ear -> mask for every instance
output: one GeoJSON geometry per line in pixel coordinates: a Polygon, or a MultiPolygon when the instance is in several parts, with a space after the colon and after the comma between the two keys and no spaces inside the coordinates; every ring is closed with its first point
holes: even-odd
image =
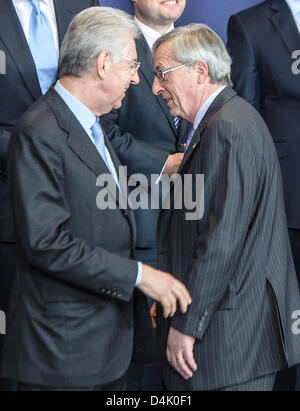
{"type": "Polygon", "coordinates": [[[104,79],[108,74],[110,71],[112,66],[112,62],[110,54],[108,51],[102,51],[98,56],[96,60],[96,65],[97,73],[100,79],[104,79]]]}
{"type": "Polygon", "coordinates": [[[198,84],[203,84],[209,76],[209,70],[207,64],[204,60],[197,60],[195,64],[195,68],[197,72],[198,76],[197,78],[198,84]]]}

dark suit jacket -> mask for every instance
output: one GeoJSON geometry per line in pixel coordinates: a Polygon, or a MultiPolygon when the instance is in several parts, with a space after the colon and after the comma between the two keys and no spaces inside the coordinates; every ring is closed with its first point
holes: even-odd
{"type": "MultiPolygon", "coordinates": [[[[132,260],[135,241],[135,226],[133,212],[129,210],[111,209],[101,210],[97,208],[96,198],[100,189],[95,185],[98,175],[108,173],[108,169],[92,143],[73,114],[54,90],[50,90],[24,114],[11,137],[8,158],[9,179],[16,225],[17,241],[17,271],[12,293],[7,321],[7,332],[3,356],[3,375],[24,383],[42,386],[65,387],[92,387],[116,380],[124,374],[130,363],[133,347],[133,294],[137,273],[137,262],[132,260]]],[[[120,163],[109,142],[106,142],[117,170],[120,163]]]]}
{"type": "Polygon", "coordinates": [[[300,76],[292,73],[292,66],[295,61],[292,57],[293,51],[300,49],[300,36],[294,20],[289,8],[284,0],[269,0],[236,14],[230,18],[228,26],[228,47],[233,59],[232,72],[232,78],[235,90],[259,111],[270,129],[278,154],[282,171],[287,219],[289,228],[300,229],[300,187],[299,183],[300,167],[300,76]]]}
{"type": "MultiPolygon", "coordinates": [[[[33,59],[21,25],[14,7],[12,1],[0,0],[0,13],[1,17],[0,36],[0,50],[4,51],[6,58],[6,74],[0,77],[0,104],[1,108],[0,117],[0,126],[7,128],[13,126],[20,117],[37,98],[41,96],[41,91],[38,80],[33,59]]],[[[94,0],[54,0],[55,9],[60,45],[70,22],[75,15],[84,9],[93,6],[99,5],[98,1],[94,0]]]]}
{"type": "Polygon", "coordinates": [[[292,312],[300,307],[300,297],[290,249],[284,209],[281,176],[276,151],[267,127],[257,112],[244,100],[237,96],[231,88],[227,87],[215,99],[200,124],[185,154],[179,174],[204,174],[204,217],[197,221],[187,221],[185,217],[186,209],[162,210],[158,224],[159,258],[159,267],[171,272],[186,284],[193,300],[187,314],[176,313],[171,323],[159,315],[158,326],[161,342],[161,351],[165,354],[167,337],[170,324],[181,332],[195,337],[194,353],[198,368],[192,379],[186,381],[169,366],[165,357],[164,380],[167,388],[189,390],[216,389],[241,383],[276,371],[287,365],[291,366],[300,361],[300,336],[291,334],[292,312]]]}
{"type": "MultiPolygon", "coordinates": [[[[12,1],[4,0],[0,0],[0,14],[1,18],[0,33],[0,51],[4,51],[6,58],[6,75],[0,75],[0,127],[10,130],[11,128],[21,116],[30,106],[37,99],[42,95],[38,80],[33,59],[21,25],[14,7],[12,1]]],[[[98,1],[94,0],[54,0],[58,32],[59,34],[59,44],[61,44],[65,33],[72,18],[83,9],[91,6],[98,5],[98,1]]],[[[1,177],[0,190],[1,206],[0,229],[0,242],[15,242],[12,214],[7,193],[7,186],[5,181],[1,177]]],[[[1,155],[4,154],[5,143],[0,149],[1,155]]],[[[1,137],[0,144],[3,145],[3,137],[1,137]]]]}
{"type": "MultiPolygon", "coordinates": [[[[121,163],[128,166],[128,174],[143,173],[150,179],[151,174],[159,174],[169,154],[183,150],[183,145],[191,125],[183,119],[177,132],[173,118],[170,114],[169,110],[162,98],[151,93],[154,77],[150,50],[143,36],[136,41],[138,60],[142,62],[139,73],[140,83],[129,88],[123,101],[122,106],[118,111],[118,118],[109,135],[112,144],[117,153],[121,163]]],[[[138,209],[135,213],[137,228],[137,246],[144,248],[156,248],[156,227],[159,210],[144,210],[138,209]]]]}
{"type": "Polygon", "coordinates": [[[13,242],[15,241],[13,229],[13,219],[11,209],[8,205],[9,197],[8,191],[7,176],[7,168],[6,164],[7,156],[7,150],[9,142],[10,133],[4,129],[0,128],[0,241],[13,242]]]}

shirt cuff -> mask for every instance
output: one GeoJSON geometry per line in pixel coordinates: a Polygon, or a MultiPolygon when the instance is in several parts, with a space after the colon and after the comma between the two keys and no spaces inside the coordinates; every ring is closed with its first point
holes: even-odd
{"type": "Polygon", "coordinates": [[[137,277],[135,285],[137,287],[140,283],[142,279],[142,263],[138,261],[138,270],[137,277]]]}
{"type": "Polygon", "coordinates": [[[155,182],[155,184],[158,184],[160,182],[161,178],[162,175],[166,166],[168,160],[168,158],[165,162],[163,167],[161,171],[159,176],[155,182]]]}

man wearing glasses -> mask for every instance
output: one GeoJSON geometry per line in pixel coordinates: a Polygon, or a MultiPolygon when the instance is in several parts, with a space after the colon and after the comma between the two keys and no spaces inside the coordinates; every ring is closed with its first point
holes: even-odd
{"type": "MultiPolygon", "coordinates": [[[[134,260],[135,229],[133,212],[129,209],[97,207],[96,199],[101,188],[96,184],[99,176],[108,176],[116,182],[116,192],[108,191],[107,195],[116,205],[123,200],[123,190],[119,188],[119,161],[109,142],[104,135],[98,120],[99,116],[121,106],[125,94],[130,86],[138,84],[139,80],[134,38],[138,36],[138,30],[131,16],[117,9],[94,7],[79,13],[70,25],[61,47],[58,73],[59,81],[24,114],[12,136],[8,156],[8,169],[17,234],[17,272],[12,292],[7,320],[7,337],[4,349],[2,375],[19,381],[19,390],[122,390],[126,388],[126,373],[132,357],[134,337],[134,309],[138,311],[145,297],[142,293],[162,302],[166,316],[173,315],[178,303],[184,313],[191,301],[186,288],[170,275],[134,260]]],[[[143,328],[143,322],[137,326],[143,328]]]]}
{"type": "MultiPolygon", "coordinates": [[[[192,296],[193,302],[186,314],[176,313],[170,321],[163,319],[159,305],[157,312],[157,325],[163,356],[163,375],[166,388],[171,391],[186,390],[261,391],[273,389],[276,372],[300,361],[300,336],[294,328],[292,319],[299,310],[300,296],[289,241],[285,215],[280,167],[272,138],[265,123],[257,111],[247,102],[236,94],[231,87],[230,72],[231,60],[223,42],[210,28],[202,24],[191,24],[164,35],[154,45],[154,68],[156,75],[153,85],[153,92],[162,96],[173,116],[180,116],[193,123],[195,132],[188,141],[184,157],[178,173],[182,177],[186,175],[204,175],[204,213],[202,219],[190,221],[186,219],[186,209],[173,207],[161,211],[158,226],[159,267],[164,270],[172,269],[173,274],[185,283],[192,296]]],[[[196,190],[195,177],[191,189],[196,190]]]]}
{"type": "MultiPolygon", "coordinates": [[[[167,1],[157,0],[131,0],[134,12],[134,18],[143,35],[136,40],[138,60],[142,62],[140,72],[140,83],[136,86],[129,89],[121,107],[116,114],[117,118],[109,135],[110,140],[120,159],[121,163],[128,166],[128,174],[141,173],[146,175],[150,179],[151,174],[160,174],[162,170],[168,174],[175,174],[180,164],[188,132],[191,127],[189,123],[177,117],[171,116],[165,102],[158,96],[154,96],[151,89],[154,76],[151,61],[151,49],[153,44],[158,37],[174,28],[174,23],[182,14],[186,4],[186,0],[167,1]]],[[[138,259],[154,267],[157,265],[156,229],[159,210],[147,210],[137,209],[135,213],[137,228],[137,242],[135,252],[138,259]]],[[[135,363],[132,384],[128,387],[133,390],[141,389],[140,383],[142,376],[142,366],[135,363]]],[[[153,358],[147,358],[142,351],[136,362],[151,362],[153,358]]],[[[155,381],[151,381],[151,388],[160,389],[159,376],[156,374],[155,381]]],[[[152,369],[148,372],[152,374],[156,371],[152,369]]]]}

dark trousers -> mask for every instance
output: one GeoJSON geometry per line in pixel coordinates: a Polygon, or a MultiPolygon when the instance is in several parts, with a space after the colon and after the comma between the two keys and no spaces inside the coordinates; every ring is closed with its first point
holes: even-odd
{"type": "Polygon", "coordinates": [[[113,382],[94,387],[78,387],[74,388],[70,387],[51,387],[43,386],[45,387],[24,384],[20,383],[18,389],[20,391],[77,391],[125,391],[127,384],[127,373],[119,379],[113,382]]]}
{"type": "MultiPolygon", "coordinates": [[[[10,293],[15,273],[16,257],[15,244],[5,243],[0,243],[0,310],[7,314],[10,293]]],[[[0,378],[0,391],[16,391],[16,383],[2,378],[0,378]]],[[[0,369],[1,367],[2,350],[4,342],[5,335],[0,335],[0,369]]]]}
{"type": "MultiPolygon", "coordinates": [[[[161,367],[159,363],[144,364],[142,363],[132,362],[129,368],[128,375],[128,382],[127,391],[163,391],[162,375],[161,367]]],[[[157,249],[151,249],[135,248],[135,254],[136,260],[140,261],[157,269],[157,249]]],[[[147,298],[148,305],[150,310],[153,300],[149,298],[147,298]]]]}

